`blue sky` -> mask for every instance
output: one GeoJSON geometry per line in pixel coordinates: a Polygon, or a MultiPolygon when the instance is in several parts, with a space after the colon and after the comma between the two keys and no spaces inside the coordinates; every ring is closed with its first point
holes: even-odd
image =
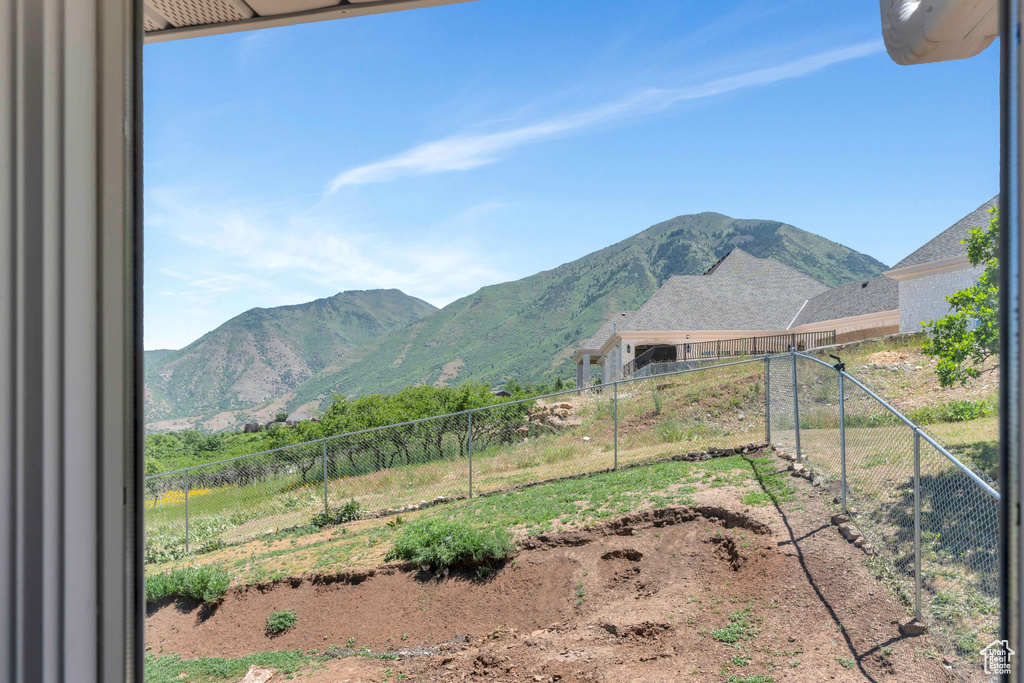
{"type": "Polygon", "coordinates": [[[180,348],[243,310],[309,301],[348,289],[395,287],[440,306],[488,284],[515,279],[573,260],[677,215],[711,210],[735,217],[780,220],[832,239],[892,264],[998,191],[998,44],[971,60],[913,67],[897,67],[883,51],[876,3],[671,1],[480,0],[449,6],[145,46],[145,348],[180,348]]]}

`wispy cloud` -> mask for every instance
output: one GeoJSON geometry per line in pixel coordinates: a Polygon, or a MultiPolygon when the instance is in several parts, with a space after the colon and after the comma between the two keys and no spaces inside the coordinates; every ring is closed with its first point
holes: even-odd
{"type": "Polygon", "coordinates": [[[345,186],[389,181],[401,177],[472,169],[499,161],[504,153],[523,145],[580,131],[598,125],[657,112],[682,102],[699,100],[743,89],[767,85],[811,74],[832,65],[878,53],[883,49],[882,41],[870,41],[811,55],[773,67],[758,69],[692,86],[666,89],[647,89],[589,109],[508,130],[479,134],[460,134],[420,145],[388,159],[347,170],[335,177],[328,186],[327,194],[331,194],[345,186]]]}

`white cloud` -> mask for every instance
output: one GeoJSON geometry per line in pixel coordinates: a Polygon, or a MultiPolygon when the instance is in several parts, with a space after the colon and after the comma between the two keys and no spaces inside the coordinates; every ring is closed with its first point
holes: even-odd
{"type": "Polygon", "coordinates": [[[754,70],[689,87],[664,89],[647,89],[608,103],[572,114],[529,125],[493,133],[456,135],[420,145],[388,159],[347,170],[335,177],[328,186],[327,194],[334,193],[343,186],[388,181],[401,177],[472,169],[499,161],[503,153],[523,145],[583,130],[596,125],[660,111],[681,102],[703,99],[742,89],[766,85],[810,74],[835,64],[875,54],[883,50],[881,41],[870,41],[804,57],[778,66],[754,70]]]}

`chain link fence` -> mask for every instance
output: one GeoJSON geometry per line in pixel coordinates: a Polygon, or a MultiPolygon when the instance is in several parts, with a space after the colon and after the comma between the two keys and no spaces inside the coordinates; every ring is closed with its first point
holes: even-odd
{"type": "Polygon", "coordinates": [[[917,616],[929,625],[956,660],[960,675],[969,678],[977,674],[975,664],[981,649],[998,635],[998,493],[994,484],[983,472],[959,462],[931,435],[905,418],[857,380],[818,359],[798,354],[770,358],[770,380],[786,387],[771,387],[769,406],[771,438],[775,445],[798,456],[811,471],[816,483],[831,494],[838,510],[851,512],[851,520],[875,549],[874,568],[884,579],[891,580],[917,616]],[[797,382],[791,383],[795,368],[797,382]]]}
{"type": "Polygon", "coordinates": [[[837,511],[848,507],[855,523],[876,551],[876,571],[893,581],[916,613],[945,638],[951,652],[968,661],[996,634],[998,617],[998,492],[985,475],[960,463],[934,439],[849,375],[811,356],[794,352],[641,377],[337,436],[149,477],[146,481],[146,562],[159,563],[304,526],[350,511],[353,500],[364,514],[398,514],[446,500],[490,493],[545,481],[640,465],[714,446],[769,442],[806,460],[819,485],[835,499],[837,511]]]}
{"type": "Polygon", "coordinates": [[[725,446],[765,441],[764,359],[749,360],[610,383],[341,435],[146,478],[146,562],[160,563],[305,526],[342,514],[351,500],[356,502],[362,515],[398,514],[447,500],[506,490],[534,483],[633,466],[716,445],[725,446]]]}

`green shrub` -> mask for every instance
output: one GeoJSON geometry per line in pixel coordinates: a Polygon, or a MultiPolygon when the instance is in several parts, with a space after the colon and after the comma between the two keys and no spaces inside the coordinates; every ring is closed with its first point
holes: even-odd
{"type": "Polygon", "coordinates": [[[997,406],[986,400],[970,401],[958,400],[920,408],[912,412],[909,416],[911,420],[919,424],[928,424],[969,421],[992,415],[997,412],[997,406]]]}
{"type": "Polygon", "coordinates": [[[198,565],[192,567],[178,568],[148,576],[145,581],[146,601],[152,602],[171,597],[188,597],[208,603],[214,602],[224,596],[230,583],[230,573],[222,567],[214,565],[198,565]]]}
{"type": "Polygon", "coordinates": [[[475,528],[465,522],[439,519],[422,519],[405,525],[386,556],[385,560],[404,559],[427,565],[435,569],[446,568],[461,564],[479,564],[503,560],[512,554],[513,548],[510,534],[503,529],[487,531],[475,528]]]}
{"type": "Polygon", "coordinates": [[[297,616],[294,610],[290,609],[273,612],[267,619],[266,626],[266,632],[271,635],[275,635],[283,633],[294,627],[297,622],[297,616]]]}
{"type": "Polygon", "coordinates": [[[362,516],[361,505],[356,500],[350,500],[340,507],[329,508],[328,511],[315,514],[310,520],[310,525],[319,528],[326,526],[339,524],[359,520],[362,516]]]}

